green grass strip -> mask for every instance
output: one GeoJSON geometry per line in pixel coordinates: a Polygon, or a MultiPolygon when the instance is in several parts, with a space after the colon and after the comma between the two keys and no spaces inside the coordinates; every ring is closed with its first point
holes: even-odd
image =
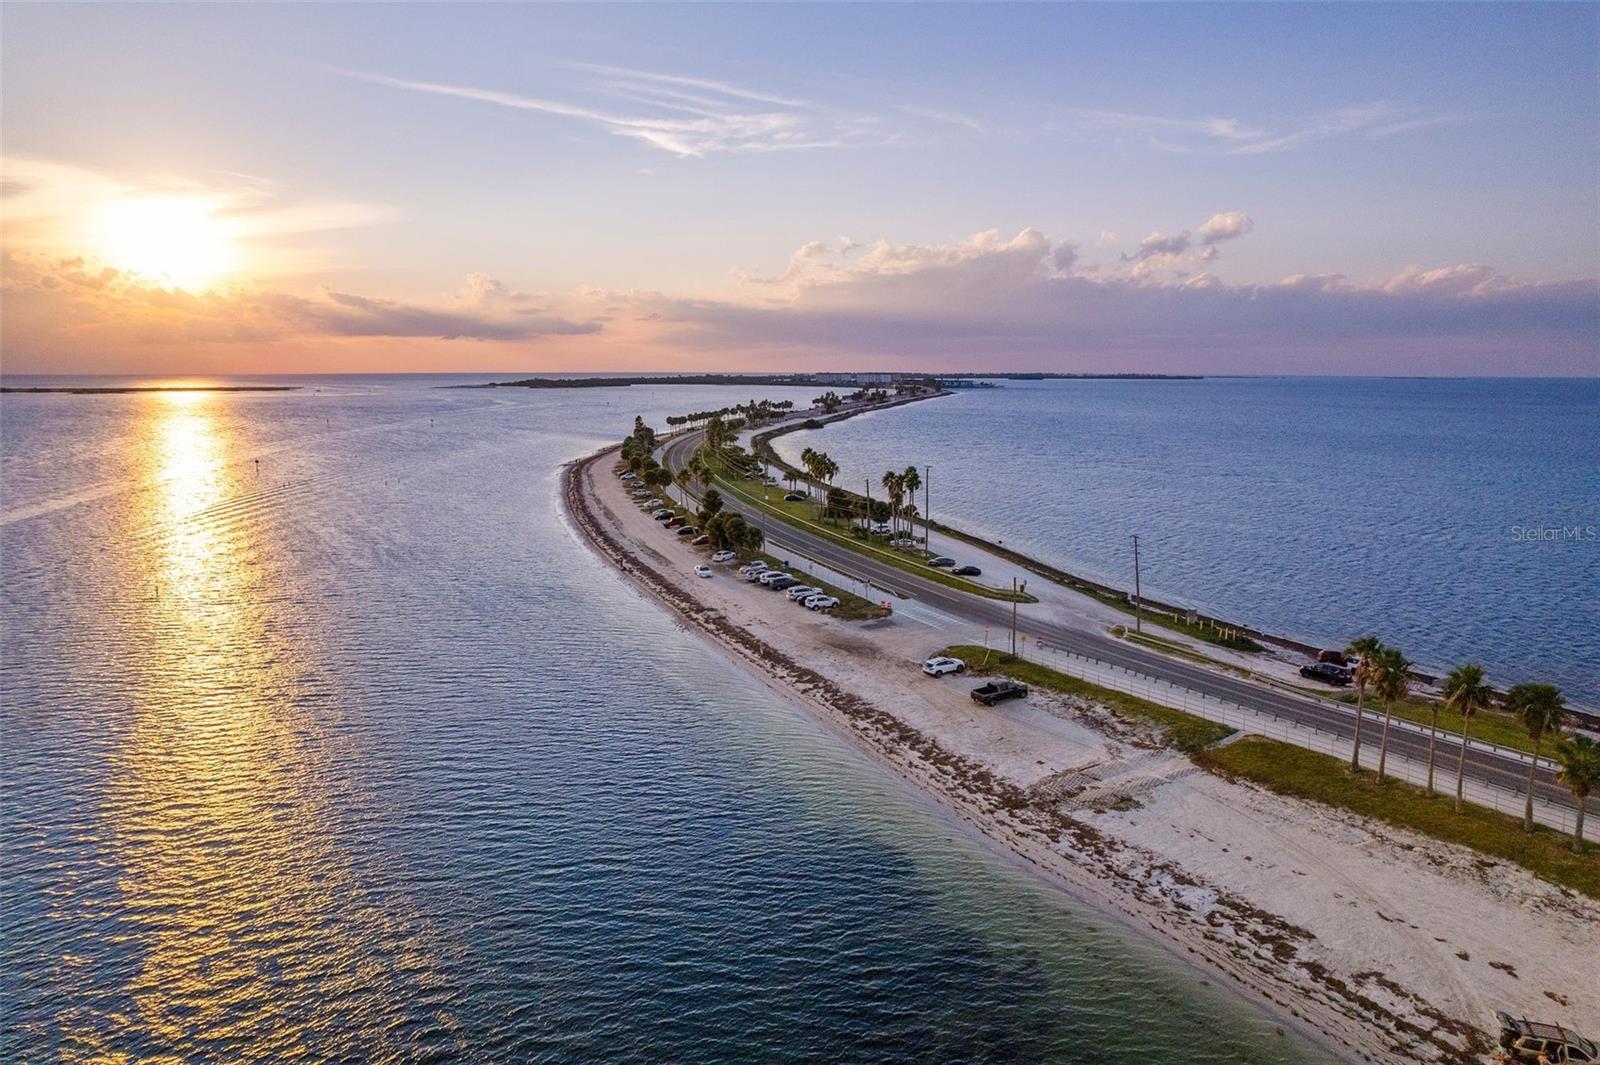
{"type": "Polygon", "coordinates": [[[1249,780],[1280,794],[1320,802],[1467,847],[1487,856],[1514,863],[1549,881],[1594,898],[1600,898],[1600,850],[1579,855],[1571,850],[1571,837],[1537,824],[1533,833],[1524,832],[1520,819],[1468,803],[1458,815],[1453,809],[1453,773],[1443,767],[1440,788],[1452,791],[1452,796],[1428,796],[1425,789],[1391,778],[1381,785],[1373,772],[1351,773],[1344,760],[1262,737],[1249,736],[1225,747],[1197,752],[1192,757],[1198,764],[1228,777],[1249,780]]]}
{"type": "Polygon", "coordinates": [[[1041,688],[1089,699],[1128,720],[1154,725],[1160,729],[1167,745],[1187,753],[1203,750],[1234,734],[1233,728],[1132,695],[1105,688],[1023,659],[975,645],[955,645],[938,653],[965,660],[970,672],[983,675],[998,674],[1041,688]]]}

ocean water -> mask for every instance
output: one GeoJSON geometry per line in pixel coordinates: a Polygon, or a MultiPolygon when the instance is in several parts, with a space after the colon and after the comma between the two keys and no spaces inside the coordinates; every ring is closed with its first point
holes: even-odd
{"type": "Polygon", "coordinates": [[[1305,1062],[1325,1059],[1181,962],[1014,868],[843,741],[707,650],[593,559],[557,513],[558,465],[626,432],[635,412],[651,417],[721,402],[727,393],[686,387],[577,392],[445,391],[426,379],[313,379],[295,393],[4,396],[0,409],[0,1061],[896,1061],[1305,1062]]]}
{"type": "Polygon", "coordinates": [[[774,444],[791,461],[807,446],[827,451],[843,469],[837,483],[857,490],[889,469],[931,465],[932,516],[1060,566],[1125,588],[1133,587],[1132,535],[1139,537],[1144,592],[1320,646],[1342,646],[1356,635],[1373,631],[1428,668],[1479,661],[1498,682],[1545,681],[1559,685],[1574,704],[1600,706],[1600,380],[1210,379],[1186,381],[1012,381],[781,437],[774,444]]]}

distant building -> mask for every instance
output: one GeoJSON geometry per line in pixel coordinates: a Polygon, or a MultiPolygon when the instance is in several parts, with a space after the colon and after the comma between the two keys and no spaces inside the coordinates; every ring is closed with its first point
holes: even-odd
{"type": "Polygon", "coordinates": [[[906,375],[887,372],[823,372],[814,375],[815,380],[821,384],[852,386],[858,387],[875,386],[887,386],[895,383],[906,375]]]}

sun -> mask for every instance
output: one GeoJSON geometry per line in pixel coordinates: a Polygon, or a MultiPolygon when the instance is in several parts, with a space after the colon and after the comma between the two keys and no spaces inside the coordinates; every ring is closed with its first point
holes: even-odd
{"type": "Polygon", "coordinates": [[[102,206],[92,225],[102,258],[113,267],[183,289],[202,290],[222,280],[234,266],[235,251],[227,222],[217,217],[213,204],[197,198],[155,197],[117,200],[102,206]]]}

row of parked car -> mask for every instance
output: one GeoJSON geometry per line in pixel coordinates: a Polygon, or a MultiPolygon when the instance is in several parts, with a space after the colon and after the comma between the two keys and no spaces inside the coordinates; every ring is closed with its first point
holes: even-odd
{"type": "Polygon", "coordinates": [[[760,584],[770,590],[783,592],[789,599],[812,610],[824,611],[838,607],[840,600],[819,587],[806,584],[803,580],[762,560],[758,560],[741,567],[739,571],[748,582],[760,584]]]}

